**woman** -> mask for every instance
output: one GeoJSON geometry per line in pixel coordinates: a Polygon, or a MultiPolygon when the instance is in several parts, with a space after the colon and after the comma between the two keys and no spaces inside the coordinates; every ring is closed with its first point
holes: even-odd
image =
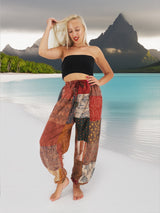
{"type": "Polygon", "coordinates": [[[63,166],[63,154],[68,150],[70,138],[71,130],[74,123],[76,124],[74,163],[72,171],[71,179],[73,183],[73,199],[76,200],[81,199],[83,195],[80,185],[88,183],[93,174],[98,150],[100,132],[102,105],[102,97],[100,87],[105,84],[113,78],[114,74],[110,66],[99,47],[95,46],[89,46],[86,40],[86,35],[87,29],[84,21],[82,17],[77,15],[72,15],[59,22],[53,18],[49,18],[47,21],[47,26],[40,43],[39,50],[39,55],[49,59],[62,59],[62,75],[65,85],[61,90],[56,104],[53,109],[40,139],[40,155],[43,163],[50,173],[55,176],[54,182],[57,184],[57,188],[50,198],[53,201],[59,199],[62,192],[69,182],[66,171],[63,166]],[[97,64],[104,74],[102,78],[98,80],[93,76],[93,68],[94,62],[97,64]],[[54,32],[54,47],[49,49],[48,48],[48,41],[49,33],[52,28],[54,32]]]}

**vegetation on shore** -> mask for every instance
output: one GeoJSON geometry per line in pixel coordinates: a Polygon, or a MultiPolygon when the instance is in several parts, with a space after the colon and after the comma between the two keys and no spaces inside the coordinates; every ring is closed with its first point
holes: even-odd
{"type": "Polygon", "coordinates": [[[146,63],[146,66],[157,62],[158,60],[159,62],[158,58],[155,57],[151,55],[150,51],[148,50],[142,61],[145,65],[146,63]]]}
{"type": "MultiPolygon", "coordinates": [[[[56,70],[53,66],[43,63],[39,63],[32,61],[23,60],[23,59],[17,56],[13,56],[7,55],[2,52],[0,52],[0,72],[3,73],[11,72],[16,73],[57,73],[61,73],[61,71],[60,70],[56,70]]],[[[143,67],[125,69],[119,70],[114,73],[160,73],[160,61],[157,62],[143,67]]]]}
{"type": "Polygon", "coordinates": [[[118,70],[117,74],[118,73],[160,73],[160,61],[155,63],[154,63],[147,66],[129,69],[118,70]]]}
{"type": "Polygon", "coordinates": [[[61,71],[53,69],[55,68],[47,64],[43,63],[37,63],[33,61],[30,61],[24,60],[21,58],[17,56],[13,56],[7,55],[2,52],[0,54],[0,72],[3,73],[7,72],[20,73],[61,73],[61,71]]]}

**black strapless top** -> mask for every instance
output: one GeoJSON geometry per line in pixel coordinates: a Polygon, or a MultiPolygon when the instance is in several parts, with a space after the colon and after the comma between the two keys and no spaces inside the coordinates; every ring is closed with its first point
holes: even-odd
{"type": "Polygon", "coordinates": [[[73,73],[82,73],[90,75],[93,75],[93,71],[94,63],[95,62],[94,57],[93,57],[89,55],[69,55],[65,57],[62,63],[62,78],[63,78],[67,75],[73,73]]]}

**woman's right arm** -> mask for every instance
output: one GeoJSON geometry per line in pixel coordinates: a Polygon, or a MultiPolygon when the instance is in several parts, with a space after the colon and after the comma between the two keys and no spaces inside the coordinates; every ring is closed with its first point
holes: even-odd
{"type": "Polygon", "coordinates": [[[62,49],[63,47],[61,46],[53,48],[48,49],[48,41],[49,33],[53,26],[54,22],[58,22],[53,18],[49,18],[47,21],[47,26],[43,35],[41,39],[39,47],[39,52],[38,50],[39,55],[45,58],[50,59],[57,59],[61,58],[63,53],[62,49]]]}

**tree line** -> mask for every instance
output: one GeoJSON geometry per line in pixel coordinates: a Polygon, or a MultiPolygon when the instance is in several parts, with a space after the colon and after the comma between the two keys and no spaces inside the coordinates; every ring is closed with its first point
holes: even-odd
{"type": "Polygon", "coordinates": [[[57,70],[53,67],[50,65],[43,63],[39,63],[32,61],[22,60],[24,59],[17,57],[19,56],[12,56],[5,54],[2,52],[0,52],[0,72],[2,73],[6,72],[23,73],[61,73],[61,71],[57,70]]]}

